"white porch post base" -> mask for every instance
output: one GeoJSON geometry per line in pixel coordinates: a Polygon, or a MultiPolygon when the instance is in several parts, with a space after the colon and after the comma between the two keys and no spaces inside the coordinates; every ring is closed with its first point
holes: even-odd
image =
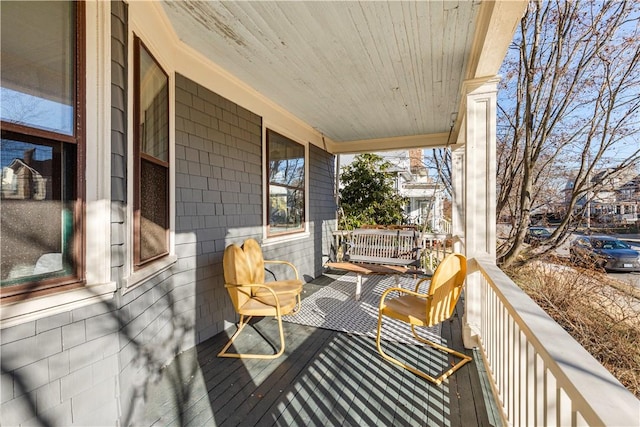
{"type": "Polygon", "coordinates": [[[475,310],[472,311],[472,316],[469,316],[470,310],[469,303],[469,299],[473,297],[475,304],[480,302],[476,299],[480,294],[479,290],[481,285],[480,280],[480,273],[477,271],[468,275],[466,280],[465,303],[465,312],[462,319],[462,337],[465,348],[473,348],[479,346],[480,332],[479,325],[472,321],[476,320],[480,321],[474,317],[475,310]]]}

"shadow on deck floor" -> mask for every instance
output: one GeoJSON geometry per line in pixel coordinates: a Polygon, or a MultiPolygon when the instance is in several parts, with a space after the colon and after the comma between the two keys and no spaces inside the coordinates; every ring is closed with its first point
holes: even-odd
{"type": "MultiPolygon", "coordinates": [[[[148,389],[145,417],[138,425],[205,426],[482,426],[496,425],[488,414],[475,360],[462,368],[440,386],[436,386],[382,359],[377,352],[374,339],[284,322],[286,350],[284,355],[275,360],[244,360],[215,357],[228,339],[228,333],[222,333],[181,354],[164,370],[161,380],[148,389]]],[[[277,322],[271,318],[263,318],[245,329],[237,342],[242,351],[271,351],[265,341],[277,344],[277,322]]],[[[409,345],[387,343],[388,351],[420,361],[421,367],[442,366],[447,363],[440,353],[431,349],[409,345]]],[[[460,318],[456,316],[443,324],[442,333],[450,347],[473,354],[462,347],[460,318]]],[[[322,280],[305,285],[305,293],[312,291],[322,280]]]]}

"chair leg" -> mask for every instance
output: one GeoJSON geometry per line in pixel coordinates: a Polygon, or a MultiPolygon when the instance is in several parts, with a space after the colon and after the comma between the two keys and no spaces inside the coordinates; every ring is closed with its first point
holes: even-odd
{"type": "Polygon", "coordinates": [[[461,361],[456,364],[437,378],[417,369],[386,354],[381,347],[381,341],[382,313],[379,312],[376,339],[376,344],[378,351],[383,358],[435,384],[440,385],[443,381],[468,362],[473,358],[449,348],[422,338],[416,334],[414,325],[411,325],[413,335],[420,341],[442,351],[462,359],[461,361]]]}
{"type": "Polygon", "coordinates": [[[284,353],[285,345],[282,321],[280,313],[278,313],[277,316],[280,339],[281,344],[280,349],[276,354],[259,354],[237,353],[231,353],[227,352],[228,349],[239,335],[246,325],[251,320],[252,316],[247,317],[246,321],[244,321],[244,315],[240,315],[240,320],[237,331],[233,335],[217,356],[220,357],[224,357],[246,359],[274,359],[279,357],[284,353]]]}
{"type": "Polygon", "coordinates": [[[293,315],[297,314],[300,311],[301,307],[301,296],[299,293],[297,296],[297,304],[291,312],[287,314],[293,315]]]}
{"type": "Polygon", "coordinates": [[[457,351],[419,336],[415,329],[415,325],[411,325],[412,332],[414,336],[417,340],[437,349],[461,359],[458,363],[454,365],[448,370],[439,377],[440,382],[448,377],[463,366],[463,365],[472,360],[470,356],[457,351]]]}

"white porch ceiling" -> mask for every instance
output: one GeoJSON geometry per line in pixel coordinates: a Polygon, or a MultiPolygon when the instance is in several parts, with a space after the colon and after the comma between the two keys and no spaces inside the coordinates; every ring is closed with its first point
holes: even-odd
{"type": "Polygon", "coordinates": [[[341,152],[442,145],[446,140],[461,103],[462,85],[466,79],[491,76],[497,72],[516,24],[526,2],[509,2],[497,8],[493,2],[483,4],[478,1],[455,1],[250,1],[179,1],[163,1],[163,7],[178,37],[184,42],[255,90],[293,114],[335,142],[333,152],[341,152]],[[501,37],[498,43],[488,40],[492,35],[501,37]]]}

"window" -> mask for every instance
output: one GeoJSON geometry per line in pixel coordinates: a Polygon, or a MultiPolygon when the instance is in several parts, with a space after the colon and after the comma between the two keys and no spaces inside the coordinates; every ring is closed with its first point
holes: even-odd
{"type": "Polygon", "coordinates": [[[134,68],[135,84],[134,122],[136,126],[134,140],[134,268],[138,268],[169,253],[169,94],[168,77],[140,40],[136,37],[134,46],[135,63],[134,68]]]}
{"type": "Polygon", "coordinates": [[[1,244],[0,293],[3,299],[39,295],[52,289],[64,289],[82,284],[84,193],[81,176],[84,171],[84,75],[84,3],[71,2],[3,2],[1,20],[1,105],[0,111],[2,132],[0,151],[1,185],[0,196],[1,226],[1,244]]]}
{"type": "Polygon", "coordinates": [[[267,130],[267,171],[269,192],[267,213],[268,223],[268,236],[273,236],[288,233],[304,231],[305,207],[305,147],[271,130],[267,130]]]}
{"type": "Polygon", "coordinates": [[[433,201],[429,200],[427,201],[423,200],[419,202],[421,219],[425,221],[433,217],[433,201]]]}

